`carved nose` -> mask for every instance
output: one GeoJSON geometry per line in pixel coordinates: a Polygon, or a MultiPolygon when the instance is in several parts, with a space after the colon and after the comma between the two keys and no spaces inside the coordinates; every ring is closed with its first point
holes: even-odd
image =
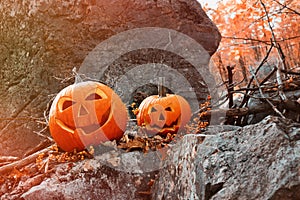
{"type": "Polygon", "coordinates": [[[88,114],[88,113],[87,109],[83,106],[81,106],[79,112],[79,116],[83,116],[88,114]]]}
{"type": "Polygon", "coordinates": [[[165,121],[165,118],[162,113],[161,115],[160,113],[159,120],[163,121],[164,119],[165,121]]]}

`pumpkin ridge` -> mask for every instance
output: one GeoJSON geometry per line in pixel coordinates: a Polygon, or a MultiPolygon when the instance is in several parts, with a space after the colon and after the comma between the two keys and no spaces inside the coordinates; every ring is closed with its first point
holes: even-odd
{"type": "Polygon", "coordinates": [[[98,145],[108,140],[120,139],[124,133],[128,119],[127,116],[127,111],[125,106],[120,97],[109,87],[101,83],[90,81],[86,81],[70,85],[59,92],[53,102],[49,112],[49,127],[51,135],[60,148],[66,151],[73,151],[73,149],[82,150],[86,147],[92,145],[98,145]],[[63,106],[64,100],[70,101],[63,106]],[[77,102],[75,104],[70,102],[77,102]]]}
{"type": "Polygon", "coordinates": [[[176,133],[186,125],[190,119],[191,115],[191,110],[188,102],[182,97],[178,95],[172,94],[166,94],[166,97],[159,97],[158,95],[154,95],[150,96],[143,100],[139,107],[139,111],[136,116],[137,120],[137,125],[142,126],[146,132],[151,135],[156,134],[165,135],[168,133],[176,133]]]}

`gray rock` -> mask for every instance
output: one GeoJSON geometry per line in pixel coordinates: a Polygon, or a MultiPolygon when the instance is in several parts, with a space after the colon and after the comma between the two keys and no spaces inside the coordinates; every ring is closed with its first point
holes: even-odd
{"type": "MultiPolygon", "coordinates": [[[[115,0],[111,1],[103,0],[76,0],[58,2],[53,0],[45,1],[19,1],[5,0],[0,2],[0,24],[1,28],[0,39],[0,60],[1,64],[0,71],[0,79],[1,83],[0,92],[1,101],[0,106],[0,155],[8,155],[21,156],[27,151],[38,144],[42,139],[32,132],[45,128],[43,112],[47,110],[47,105],[55,94],[64,87],[73,83],[73,79],[64,79],[71,76],[70,71],[75,66],[80,67],[86,56],[101,42],[119,33],[136,28],[151,27],[160,27],[175,30],[183,33],[192,38],[206,49],[211,56],[217,49],[221,36],[216,27],[207,16],[196,0],[149,0],[140,0],[136,1],[130,0],[115,0]]],[[[165,64],[171,67],[182,66],[178,71],[184,75],[198,93],[198,98],[205,96],[208,92],[205,84],[200,84],[202,78],[194,74],[195,70],[188,70],[192,65],[175,55],[167,54],[163,55],[159,52],[148,51],[144,50],[138,53],[134,52],[124,55],[111,64],[104,77],[96,77],[113,87],[114,81],[124,73],[124,69],[135,64],[142,64],[149,61],[160,63],[167,57],[165,64]],[[143,57],[146,53],[150,52],[148,57],[143,57]],[[121,66],[121,70],[115,66],[121,66]]],[[[184,44],[185,40],[180,42],[184,44]]]]}
{"type": "Polygon", "coordinates": [[[202,136],[192,135],[185,136],[181,142],[177,144],[170,153],[168,158],[164,164],[164,169],[159,171],[159,177],[155,184],[153,191],[153,199],[263,199],[290,199],[288,200],[300,199],[300,125],[286,121],[276,117],[267,117],[261,122],[255,125],[250,125],[236,130],[221,132],[208,133],[204,141],[202,136]]]}
{"type": "MultiPolygon", "coordinates": [[[[284,91],[285,97],[286,95],[287,100],[283,101],[279,96],[273,95],[276,93],[274,92],[267,92],[263,95],[268,98],[271,98],[272,100],[273,105],[287,118],[292,120],[296,122],[299,122],[300,116],[299,114],[300,110],[300,105],[297,101],[300,97],[300,90],[293,90],[291,91],[284,91]]],[[[259,122],[267,116],[270,115],[275,115],[277,114],[270,105],[270,104],[265,101],[261,99],[261,94],[257,92],[253,94],[253,98],[250,98],[248,102],[249,114],[247,117],[247,123],[250,124],[254,124],[259,122]]]]}
{"type": "Polygon", "coordinates": [[[1,199],[46,199],[114,199],[118,200],[129,199],[212,199],[216,200],[231,199],[250,199],[294,200],[299,199],[300,179],[300,125],[277,117],[268,117],[256,125],[250,125],[243,128],[239,128],[232,126],[218,126],[209,128],[208,132],[198,135],[187,135],[177,142],[171,144],[166,158],[162,159],[158,151],[145,153],[139,152],[126,152],[116,149],[111,145],[104,145],[95,149],[95,155],[94,159],[88,159],[73,163],[50,164],[47,174],[40,173],[21,181],[15,189],[1,196],[1,199]]]}
{"type": "MultiPolygon", "coordinates": [[[[102,154],[96,155],[93,159],[81,161],[73,164],[72,163],[68,163],[56,165],[50,174],[50,177],[47,178],[40,184],[31,188],[23,194],[19,195],[16,199],[20,198],[28,200],[32,200],[39,199],[43,200],[54,199],[60,199],[64,200],[71,199],[113,199],[117,200],[128,199],[151,199],[150,193],[151,185],[151,179],[155,179],[155,175],[156,175],[160,165],[160,158],[154,155],[158,154],[144,154],[140,152],[130,152],[128,153],[117,150],[111,150],[102,154]]],[[[4,198],[9,198],[9,195],[4,198]]]]}

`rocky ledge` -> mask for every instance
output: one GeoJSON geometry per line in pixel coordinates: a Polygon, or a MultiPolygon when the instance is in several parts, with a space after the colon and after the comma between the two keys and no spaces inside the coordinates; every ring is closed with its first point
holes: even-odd
{"type": "Polygon", "coordinates": [[[113,145],[104,146],[100,149],[96,148],[93,158],[75,162],[60,163],[42,170],[33,176],[28,176],[11,187],[15,188],[10,190],[8,185],[4,183],[1,189],[2,199],[110,199],[222,199],[256,199],[289,200],[300,199],[300,125],[277,117],[270,116],[257,124],[244,127],[228,126],[210,126],[206,132],[199,134],[192,134],[186,135],[180,140],[169,144],[167,154],[162,151],[144,153],[139,151],[127,152],[113,147],[113,145]]]}

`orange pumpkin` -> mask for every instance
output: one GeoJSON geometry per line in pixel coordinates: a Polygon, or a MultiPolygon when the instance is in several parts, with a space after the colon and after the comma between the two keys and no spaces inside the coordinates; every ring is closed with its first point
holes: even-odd
{"type": "Polygon", "coordinates": [[[57,95],[50,108],[49,123],[50,133],[60,148],[66,151],[73,151],[74,149],[81,150],[90,145],[96,145],[109,140],[120,139],[125,131],[127,120],[127,111],[125,106],[119,97],[112,89],[105,85],[97,82],[88,81],[71,85],[65,88],[57,95]]]}
{"type": "Polygon", "coordinates": [[[168,133],[175,133],[186,125],[190,119],[191,115],[191,110],[188,102],[182,97],[178,95],[172,94],[167,94],[163,98],[158,95],[154,95],[150,96],[143,100],[138,109],[137,115],[136,116],[137,120],[137,124],[145,129],[147,133],[152,134],[156,134],[165,135],[168,133]]]}

